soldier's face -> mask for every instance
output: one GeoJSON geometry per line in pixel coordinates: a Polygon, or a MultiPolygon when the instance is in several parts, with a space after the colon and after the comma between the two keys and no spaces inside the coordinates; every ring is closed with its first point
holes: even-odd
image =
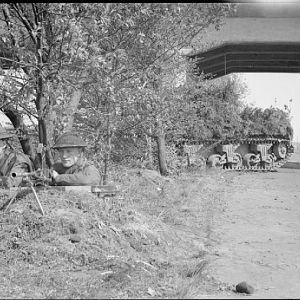
{"type": "Polygon", "coordinates": [[[63,165],[63,166],[68,168],[74,165],[79,159],[81,155],[82,151],[80,148],[61,148],[63,149],[59,149],[59,153],[61,161],[63,165]]]}

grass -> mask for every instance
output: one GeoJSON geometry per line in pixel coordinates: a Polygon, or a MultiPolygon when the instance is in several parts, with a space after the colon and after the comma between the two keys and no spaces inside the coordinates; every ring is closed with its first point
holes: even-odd
{"type": "MultiPolygon", "coordinates": [[[[209,233],[214,219],[222,205],[212,192],[214,185],[222,180],[220,173],[207,176],[204,172],[190,172],[169,178],[163,178],[156,171],[144,170],[122,169],[114,173],[114,181],[122,191],[118,196],[101,199],[91,194],[51,191],[39,192],[39,197],[45,211],[45,216],[40,215],[35,201],[30,193],[18,198],[8,213],[0,215],[0,256],[0,298],[165,298],[184,298],[193,297],[205,289],[208,263],[207,255],[210,250],[209,233]]],[[[7,196],[3,190],[0,206],[7,200],[7,196]]]]}

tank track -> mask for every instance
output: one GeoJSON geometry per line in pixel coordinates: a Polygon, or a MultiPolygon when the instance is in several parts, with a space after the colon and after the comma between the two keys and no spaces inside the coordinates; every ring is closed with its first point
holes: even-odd
{"type": "Polygon", "coordinates": [[[227,144],[232,143],[230,144],[246,143],[250,144],[253,143],[257,144],[260,143],[264,143],[283,142],[290,142],[290,140],[281,138],[270,137],[268,138],[255,137],[251,138],[240,138],[242,139],[234,138],[229,138],[221,140],[215,139],[209,139],[200,141],[197,143],[201,143],[209,145],[214,144],[227,144]]]}
{"type": "MultiPolygon", "coordinates": [[[[279,137],[268,137],[254,136],[256,137],[244,138],[229,138],[222,140],[212,139],[200,141],[206,146],[205,148],[207,149],[212,147],[212,145],[220,144],[222,145],[231,144],[235,145],[236,144],[270,144],[281,143],[281,142],[285,143],[290,144],[290,140],[285,138],[279,137]]],[[[244,166],[233,166],[229,167],[224,165],[222,169],[228,171],[261,172],[277,172],[279,168],[283,166],[290,158],[292,153],[287,151],[285,158],[278,160],[274,161],[273,165],[265,167],[261,166],[252,166],[248,167],[243,165],[244,166]]]]}

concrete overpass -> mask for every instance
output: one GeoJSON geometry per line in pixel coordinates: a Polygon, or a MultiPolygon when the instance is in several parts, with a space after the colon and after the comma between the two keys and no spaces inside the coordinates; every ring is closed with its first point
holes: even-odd
{"type": "Polygon", "coordinates": [[[238,3],[236,15],[226,18],[225,23],[218,31],[211,27],[207,31],[206,35],[202,37],[201,42],[203,49],[186,54],[188,57],[195,60],[196,65],[195,70],[197,74],[206,73],[217,77],[236,72],[253,72],[300,73],[300,3],[290,3],[238,3]]]}

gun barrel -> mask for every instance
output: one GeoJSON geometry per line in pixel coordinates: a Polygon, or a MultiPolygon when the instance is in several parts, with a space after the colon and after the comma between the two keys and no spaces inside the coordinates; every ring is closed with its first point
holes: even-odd
{"type": "Polygon", "coordinates": [[[15,178],[16,177],[21,177],[32,176],[37,175],[36,172],[25,172],[21,173],[13,172],[11,173],[11,177],[15,178]]]}

